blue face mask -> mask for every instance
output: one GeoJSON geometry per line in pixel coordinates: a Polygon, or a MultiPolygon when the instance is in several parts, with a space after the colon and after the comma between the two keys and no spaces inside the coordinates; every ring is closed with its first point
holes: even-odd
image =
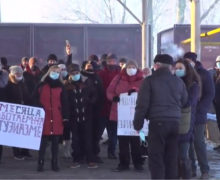
{"type": "Polygon", "coordinates": [[[141,141],[145,142],[145,135],[143,131],[140,131],[139,134],[141,141]]]}
{"type": "Polygon", "coordinates": [[[57,80],[59,77],[59,73],[51,71],[49,75],[50,78],[54,80],[57,80]]]}
{"type": "Polygon", "coordinates": [[[220,69],[220,62],[217,62],[216,65],[217,68],[220,69]]]}
{"type": "Polygon", "coordinates": [[[72,75],[72,80],[75,81],[79,81],[80,79],[80,74],[75,74],[77,75],[72,75]]]}
{"type": "Polygon", "coordinates": [[[61,71],[61,74],[64,79],[68,74],[68,72],[66,71],[61,71]]]}
{"type": "Polygon", "coordinates": [[[177,69],[175,72],[176,76],[179,77],[184,77],[185,75],[185,70],[183,69],[177,69]]]}

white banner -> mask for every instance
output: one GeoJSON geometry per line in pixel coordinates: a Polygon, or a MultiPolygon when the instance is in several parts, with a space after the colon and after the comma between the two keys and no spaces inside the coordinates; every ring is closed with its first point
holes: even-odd
{"type": "MultiPolygon", "coordinates": [[[[117,135],[120,136],[139,136],[139,135],[135,129],[134,131],[133,123],[135,111],[136,102],[137,98],[137,93],[133,93],[129,96],[128,97],[128,93],[124,93],[120,94],[120,101],[118,104],[118,120],[117,135]]],[[[142,131],[144,131],[145,135],[149,134],[148,133],[148,121],[145,120],[144,125],[142,131]]]]}
{"type": "Polygon", "coordinates": [[[35,150],[39,150],[43,128],[45,113],[43,109],[41,108],[23,105],[15,104],[10,103],[0,102],[0,144],[2,145],[16,147],[31,149],[35,150]]]}

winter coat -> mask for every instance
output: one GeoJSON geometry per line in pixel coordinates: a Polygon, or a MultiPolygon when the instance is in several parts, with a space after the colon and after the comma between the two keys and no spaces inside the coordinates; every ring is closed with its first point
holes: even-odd
{"type": "Polygon", "coordinates": [[[32,71],[29,67],[29,65],[26,70],[23,74],[25,82],[27,86],[29,93],[31,93],[32,94],[38,84],[40,80],[40,71],[38,67],[36,66],[35,65],[35,69],[33,73],[32,71]]]}
{"type": "Polygon", "coordinates": [[[98,114],[100,115],[101,108],[103,107],[105,94],[104,93],[103,83],[102,82],[100,78],[95,72],[87,71],[83,70],[82,72],[81,70],[81,74],[84,76],[88,77],[88,78],[92,83],[94,86],[97,96],[96,101],[93,108],[93,112],[94,110],[98,116],[98,114]]]}
{"type": "Polygon", "coordinates": [[[8,81],[8,72],[4,70],[0,70],[0,101],[4,101],[2,102],[6,101],[6,90],[5,92],[6,88],[8,81]]]}
{"type": "Polygon", "coordinates": [[[31,95],[28,92],[27,87],[23,80],[16,82],[15,77],[13,75],[9,75],[9,81],[5,89],[6,93],[6,102],[18,104],[27,105],[32,105],[31,95]]]}
{"type": "Polygon", "coordinates": [[[65,85],[68,95],[69,108],[70,116],[70,121],[71,127],[75,122],[79,123],[91,120],[93,115],[93,113],[92,109],[94,105],[97,100],[97,94],[96,92],[92,81],[86,77],[81,75],[81,76],[80,80],[76,82],[71,80],[70,79],[66,85],[65,85]]]}
{"type": "Polygon", "coordinates": [[[198,83],[196,82],[194,82],[191,87],[187,90],[188,94],[188,102],[186,106],[188,107],[189,105],[191,108],[191,115],[190,128],[188,132],[188,133],[180,135],[179,136],[179,142],[188,142],[192,141],[193,137],[193,130],[195,125],[196,115],[196,110],[197,104],[199,100],[200,92],[200,88],[198,83]]]}
{"type": "Polygon", "coordinates": [[[53,80],[48,77],[43,81],[45,82],[40,83],[36,90],[34,97],[38,106],[40,106],[44,109],[45,113],[45,119],[43,129],[43,135],[62,135],[63,133],[63,120],[69,118],[69,113],[68,108],[69,110],[68,103],[67,94],[62,84],[59,80],[53,80]]]}
{"type": "Polygon", "coordinates": [[[200,76],[202,84],[202,92],[201,97],[197,105],[196,114],[196,124],[203,124],[207,122],[207,114],[210,108],[214,98],[215,94],[215,89],[213,80],[209,72],[202,67],[201,63],[197,63],[195,68],[196,70],[200,76]]]}
{"type": "Polygon", "coordinates": [[[98,74],[101,79],[103,84],[105,97],[104,98],[104,104],[102,109],[101,116],[105,117],[109,117],[111,108],[111,101],[107,99],[106,93],[107,91],[107,89],[112,80],[116,75],[120,73],[120,67],[118,66],[108,66],[110,65],[106,66],[103,70],[101,70],[98,74]]]}
{"type": "Polygon", "coordinates": [[[179,78],[171,74],[170,70],[166,68],[161,68],[153,73],[153,75],[146,78],[144,80],[139,91],[135,110],[134,125],[135,130],[140,130],[143,126],[145,118],[150,120],[150,122],[170,121],[174,121],[179,122],[181,115],[181,108],[187,103],[188,97],[186,88],[184,82],[179,78]]]}
{"type": "MultiPolygon", "coordinates": [[[[138,93],[139,89],[139,88],[143,80],[143,75],[141,71],[139,69],[135,76],[131,76],[127,75],[125,68],[120,74],[116,75],[112,81],[111,82],[107,90],[107,97],[109,101],[112,101],[113,97],[116,96],[120,96],[121,93],[125,93],[132,89],[135,89],[138,93]]],[[[109,119],[115,121],[119,120],[118,119],[118,112],[117,107],[118,103],[116,102],[112,102],[110,114],[109,119]]]]}

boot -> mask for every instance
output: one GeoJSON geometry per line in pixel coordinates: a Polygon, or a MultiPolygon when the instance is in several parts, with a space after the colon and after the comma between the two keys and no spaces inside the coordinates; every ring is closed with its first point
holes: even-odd
{"type": "Polygon", "coordinates": [[[52,160],[51,163],[51,167],[53,171],[58,172],[59,171],[58,162],[57,160],[52,160]]]}
{"type": "Polygon", "coordinates": [[[45,170],[43,168],[44,164],[44,160],[39,160],[38,163],[37,171],[41,172],[45,170]]]}

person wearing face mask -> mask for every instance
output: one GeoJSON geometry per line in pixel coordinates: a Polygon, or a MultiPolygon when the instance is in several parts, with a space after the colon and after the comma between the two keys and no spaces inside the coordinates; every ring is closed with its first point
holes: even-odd
{"type": "Polygon", "coordinates": [[[68,98],[70,109],[70,125],[72,133],[72,146],[73,154],[72,152],[73,163],[70,168],[79,168],[81,162],[86,158],[88,164],[88,168],[98,168],[97,164],[95,163],[95,159],[93,149],[93,145],[94,145],[92,136],[93,120],[92,122],[93,114],[93,107],[97,100],[97,93],[95,90],[94,85],[90,78],[85,76],[80,73],[80,69],[78,64],[72,64],[68,66],[68,74],[69,72],[68,82],[65,87],[66,87],[68,94],[68,98]]]}
{"type": "Polygon", "coordinates": [[[67,69],[65,64],[58,64],[59,69],[60,67],[61,72],[60,72],[62,83],[65,84],[68,78],[68,74],[67,69]]]}
{"type": "Polygon", "coordinates": [[[205,138],[205,131],[207,119],[207,114],[210,109],[211,106],[214,99],[215,93],[215,89],[213,80],[209,72],[203,67],[201,62],[197,61],[197,54],[192,52],[188,52],[184,54],[184,59],[188,61],[197,72],[199,75],[201,79],[202,86],[201,87],[201,93],[202,91],[201,97],[198,103],[196,111],[196,117],[194,131],[194,142],[191,144],[190,149],[190,158],[192,161],[192,165],[193,177],[197,176],[196,175],[196,168],[194,150],[196,154],[199,164],[201,173],[201,178],[207,179],[209,176],[209,167],[208,163],[206,147],[205,138]]]}
{"type": "Polygon", "coordinates": [[[184,60],[178,60],[175,65],[175,75],[183,80],[187,89],[188,95],[188,102],[185,106],[184,109],[189,111],[190,114],[188,124],[184,124],[183,128],[187,128],[187,132],[181,133],[179,136],[179,177],[181,177],[184,179],[190,179],[191,177],[191,166],[189,158],[189,151],[190,143],[193,142],[193,129],[195,125],[195,119],[197,103],[198,103],[201,93],[201,83],[199,75],[197,73],[189,63],[188,61],[184,60]],[[189,131],[188,129],[189,126],[189,131]]]}
{"type": "Polygon", "coordinates": [[[104,91],[103,84],[100,78],[94,69],[94,64],[90,61],[85,61],[82,65],[81,75],[88,77],[88,79],[92,82],[97,93],[97,96],[96,101],[93,107],[93,119],[92,117],[93,122],[93,126],[92,130],[93,134],[92,133],[93,139],[93,151],[95,155],[95,162],[99,163],[103,163],[102,159],[98,156],[100,152],[100,147],[99,142],[101,138],[102,134],[101,121],[100,115],[101,109],[104,103],[104,91]]]}
{"type": "MultiPolygon", "coordinates": [[[[27,105],[32,105],[31,96],[30,98],[30,93],[28,93],[28,90],[26,85],[23,79],[23,71],[21,67],[19,66],[11,66],[9,70],[10,70],[9,76],[9,80],[7,86],[5,87],[6,97],[6,102],[18,104],[27,105]]],[[[32,157],[27,149],[15,148],[13,148],[14,159],[19,160],[24,160],[24,158],[28,158],[32,157]]]]}
{"type": "MultiPolygon", "coordinates": [[[[120,94],[123,93],[128,93],[128,95],[130,95],[134,92],[138,92],[140,86],[143,80],[143,76],[142,72],[138,67],[137,63],[134,61],[128,61],[124,69],[122,69],[121,73],[114,77],[114,78],[111,82],[107,90],[107,97],[112,103],[110,114],[110,121],[115,124],[113,134],[114,138],[117,138],[117,113],[118,115],[117,109],[117,105],[119,101],[120,103],[120,94]]],[[[118,172],[122,171],[129,170],[130,158],[131,155],[133,163],[135,170],[139,171],[143,170],[142,163],[140,144],[140,140],[139,137],[135,136],[118,136],[119,144],[119,164],[116,169],[112,171],[118,172]],[[131,147],[131,151],[130,149],[129,147],[131,147]]]]}
{"type": "Polygon", "coordinates": [[[104,89],[104,104],[101,110],[101,134],[103,134],[105,127],[107,130],[108,138],[109,138],[107,142],[108,142],[108,146],[107,153],[109,159],[117,159],[116,155],[115,154],[115,149],[117,142],[117,138],[116,138],[113,136],[115,128],[115,123],[109,120],[110,113],[112,101],[108,100],[106,93],[108,87],[110,83],[115,76],[120,73],[121,69],[120,68],[117,64],[117,56],[114,54],[108,54],[106,61],[107,64],[106,65],[103,70],[101,70],[98,74],[102,81],[104,89]]]}
{"type": "Polygon", "coordinates": [[[64,125],[68,122],[69,116],[69,109],[67,95],[66,91],[63,85],[60,80],[60,68],[56,65],[52,65],[49,69],[47,73],[42,77],[41,82],[36,89],[34,95],[35,105],[42,107],[45,111],[45,117],[42,136],[41,143],[38,155],[38,164],[37,171],[44,171],[44,157],[48,142],[51,141],[51,152],[52,156],[51,163],[51,167],[53,171],[59,171],[58,161],[59,153],[59,141],[63,134],[64,125]]]}

